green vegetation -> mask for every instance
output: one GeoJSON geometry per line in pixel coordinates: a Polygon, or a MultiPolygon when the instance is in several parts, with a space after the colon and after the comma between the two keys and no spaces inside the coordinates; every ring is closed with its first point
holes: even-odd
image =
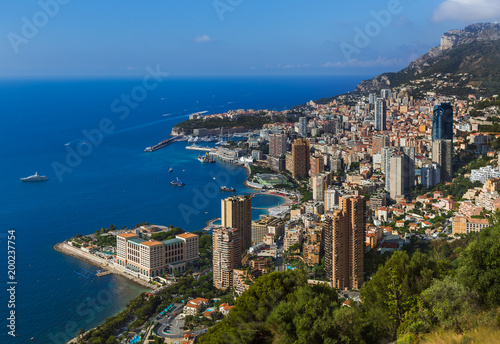
{"type": "Polygon", "coordinates": [[[266,116],[265,112],[261,112],[251,116],[246,116],[240,117],[234,120],[228,119],[213,118],[205,120],[203,118],[197,119],[187,120],[175,126],[174,129],[180,129],[188,133],[192,133],[193,129],[205,128],[209,129],[228,128],[243,127],[247,129],[261,129],[265,124],[279,122],[287,122],[287,118],[284,116],[266,116]]]}
{"type": "Polygon", "coordinates": [[[207,234],[203,235],[198,234],[200,235],[199,244],[199,255],[200,257],[198,261],[198,266],[200,271],[204,271],[206,269],[210,268],[212,265],[212,236],[207,234]]]}
{"type": "Polygon", "coordinates": [[[425,189],[425,192],[441,191],[444,197],[452,196],[455,201],[461,200],[463,196],[469,189],[482,186],[482,183],[478,181],[473,182],[468,178],[464,178],[463,174],[459,174],[453,181],[453,182],[449,184],[441,183],[437,185],[429,191],[425,189]]]}
{"type": "Polygon", "coordinates": [[[312,199],[313,195],[311,190],[307,187],[309,186],[303,186],[296,189],[299,191],[302,196],[301,203],[305,203],[312,199]]]}
{"type": "Polygon", "coordinates": [[[180,302],[189,298],[202,297],[211,299],[225,295],[224,293],[215,289],[212,280],[212,273],[210,272],[197,280],[191,276],[180,278],[177,283],[163,290],[156,296],[147,297],[145,293],[132,300],[127,304],[126,309],[115,316],[106,319],[105,323],[90,331],[84,335],[82,343],[89,344],[107,344],[110,339],[118,335],[117,330],[128,324],[127,329],[131,331],[139,329],[151,319],[155,315],[166,308],[171,304],[175,302],[180,302]],[[131,323],[132,319],[136,319],[131,323]]]}
{"type": "MultiPolygon", "coordinates": [[[[381,258],[378,263],[382,264],[360,291],[361,303],[357,306],[353,301],[350,307],[341,307],[336,291],[325,286],[311,286],[306,283],[306,272],[298,270],[272,273],[259,278],[236,302],[236,306],[229,315],[200,338],[200,343],[384,343],[396,341],[400,343],[433,342],[431,338],[442,338],[446,335],[450,338],[481,338],[475,329],[481,329],[487,338],[494,338],[493,334],[499,334],[500,320],[500,237],[500,224],[497,219],[494,226],[454,241],[436,240],[424,246],[415,238],[406,249],[381,258]]],[[[445,340],[439,342],[454,342],[445,340]]]]}
{"type": "Polygon", "coordinates": [[[174,239],[176,235],[178,235],[184,233],[185,231],[178,227],[173,227],[171,226],[169,231],[165,232],[154,233],[150,236],[153,240],[162,241],[167,240],[174,239]]]}
{"type": "MultiPolygon", "coordinates": [[[[500,71],[497,62],[500,56],[500,46],[497,41],[477,41],[467,44],[462,44],[451,49],[446,52],[441,56],[426,60],[428,67],[423,67],[423,72],[417,72],[417,69],[409,67],[397,73],[387,73],[381,74],[389,79],[391,87],[396,87],[409,83],[413,80],[432,77],[437,74],[450,74],[447,81],[458,84],[456,86],[440,87],[437,91],[443,95],[455,95],[465,99],[470,94],[474,94],[477,96],[487,96],[498,93],[500,89],[500,71]],[[462,78],[461,73],[470,73],[464,80],[462,78]],[[479,88],[475,89],[467,87],[470,83],[479,88]]],[[[417,97],[421,97],[428,91],[435,90],[435,82],[428,82],[417,85],[413,85],[414,91],[413,95],[417,97]]],[[[368,87],[374,87],[369,82],[364,85],[368,87]]],[[[379,75],[376,80],[381,80],[379,75]]]]}
{"type": "Polygon", "coordinates": [[[361,334],[358,328],[345,325],[351,323],[357,312],[354,308],[341,307],[335,290],[330,288],[325,285],[311,286],[307,284],[307,277],[304,272],[297,270],[284,272],[275,272],[261,277],[240,297],[236,301],[236,307],[232,309],[228,316],[200,338],[200,343],[336,343],[361,343],[361,334]]]}

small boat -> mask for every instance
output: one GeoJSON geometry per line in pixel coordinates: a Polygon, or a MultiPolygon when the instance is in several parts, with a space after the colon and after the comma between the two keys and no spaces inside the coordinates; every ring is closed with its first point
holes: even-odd
{"type": "Polygon", "coordinates": [[[198,157],[198,160],[202,163],[215,163],[215,161],[207,152],[206,154],[198,157]]]}
{"type": "Polygon", "coordinates": [[[184,183],[178,178],[175,179],[177,180],[172,181],[171,184],[173,186],[183,186],[186,184],[184,183]]]}
{"type": "Polygon", "coordinates": [[[220,189],[221,192],[234,192],[237,190],[234,188],[229,188],[225,186],[221,186],[220,189]]]}
{"type": "Polygon", "coordinates": [[[169,171],[169,172],[173,172],[173,170],[170,166],[169,171]]]}
{"type": "Polygon", "coordinates": [[[47,181],[48,179],[45,175],[41,176],[37,174],[37,172],[36,171],[35,175],[30,176],[25,178],[21,178],[19,179],[23,182],[36,182],[47,181]]]}

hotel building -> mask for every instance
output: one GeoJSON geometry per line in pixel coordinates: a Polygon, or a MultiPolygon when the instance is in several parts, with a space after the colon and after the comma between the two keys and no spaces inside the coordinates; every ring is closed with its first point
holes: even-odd
{"type": "Polygon", "coordinates": [[[148,280],[154,277],[159,276],[176,271],[185,271],[188,265],[198,259],[198,236],[191,233],[185,233],[177,236],[173,239],[162,241],[150,240],[146,240],[140,237],[139,234],[129,233],[117,234],[117,253],[115,265],[124,271],[140,278],[148,280]]]}

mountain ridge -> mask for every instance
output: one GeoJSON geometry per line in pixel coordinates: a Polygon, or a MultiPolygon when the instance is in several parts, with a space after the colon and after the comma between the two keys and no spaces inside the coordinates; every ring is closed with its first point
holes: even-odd
{"type": "Polygon", "coordinates": [[[396,73],[383,73],[370,80],[364,80],[356,87],[355,92],[366,93],[377,92],[384,88],[391,88],[400,86],[415,79],[438,73],[461,74],[471,74],[466,83],[476,83],[480,94],[500,90],[500,67],[497,62],[500,58],[500,24],[486,23],[471,24],[462,30],[450,30],[442,35],[440,45],[431,49],[426,53],[410,63],[408,67],[396,73]]]}

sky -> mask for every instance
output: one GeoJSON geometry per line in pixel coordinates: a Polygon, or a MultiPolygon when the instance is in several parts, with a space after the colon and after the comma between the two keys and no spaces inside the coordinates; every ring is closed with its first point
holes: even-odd
{"type": "Polygon", "coordinates": [[[301,0],[149,0],[145,1],[119,0],[38,0],[3,0],[0,5],[0,77],[128,77],[144,75],[147,66],[161,66],[161,71],[180,76],[298,75],[375,75],[383,72],[398,71],[439,43],[442,34],[451,29],[460,29],[475,22],[495,22],[500,19],[500,0],[366,0],[344,1],[320,0],[309,1],[301,0]]]}

